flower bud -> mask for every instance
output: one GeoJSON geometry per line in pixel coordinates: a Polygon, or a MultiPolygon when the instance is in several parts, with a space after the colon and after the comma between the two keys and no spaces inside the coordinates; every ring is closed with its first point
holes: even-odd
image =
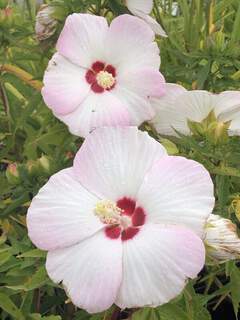
{"type": "Polygon", "coordinates": [[[205,229],[206,234],[205,235],[205,240],[204,240],[207,250],[208,263],[210,264],[227,262],[225,261],[236,259],[240,257],[240,239],[237,234],[237,229],[235,224],[234,224],[228,219],[223,218],[218,215],[211,214],[207,222],[205,229]]]}
{"type": "Polygon", "coordinates": [[[7,7],[9,1],[7,0],[0,0],[0,9],[3,9],[7,7]]]}
{"type": "Polygon", "coordinates": [[[57,24],[57,20],[53,17],[54,11],[55,13],[55,8],[46,4],[42,4],[37,14],[36,19],[35,30],[37,39],[40,41],[46,40],[54,34],[56,30],[57,24]]]}
{"type": "Polygon", "coordinates": [[[238,220],[239,222],[240,220],[240,197],[237,197],[232,201],[231,206],[235,212],[236,217],[238,220]]]}
{"type": "Polygon", "coordinates": [[[26,166],[29,176],[34,177],[32,176],[37,176],[38,174],[38,170],[39,172],[38,167],[39,166],[37,162],[37,161],[32,160],[28,160],[26,164],[26,166]]]}
{"type": "Polygon", "coordinates": [[[3,24],[6,26],[10,26],[12,22],[12,18],[13,10],[11,7],[5,7],[7,8],[0,9],[0,25],[3,24]]]}
{"type": "Polygon", "coordinates": [[[179,153],[179,151],[176,145],[177,144],[175,144],[171,141],[165,138],[161,138],[160,141],[163,146],[164,146],[167,151],[168,155],[175,155],[179,153]]]}
{"type": "Polygon", "coordinates": [[[41,170],[42,168],[45,172],[50,173],[50,162],[48,157],[43,155],[42,154],[41,158],[38,159],[38,162],[41,170]]]}
{"type": "Polygon", "coordinates": [[[16,163],[12,163],[10,164],[9,164],[6,171],[6,175],[7,179],[10,184],[15,185],[20,183],[20,179],[19,172],[17,166],[17,164],[16,163]]]}

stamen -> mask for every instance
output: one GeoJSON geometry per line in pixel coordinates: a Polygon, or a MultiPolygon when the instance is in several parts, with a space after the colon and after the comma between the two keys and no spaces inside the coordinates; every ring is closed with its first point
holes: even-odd
{"type": "Polygon", "coordinates": [[[105,224],[115,225],[116,224],[120,224],[121,220],[121,209],[113,202],[109,200],[104,200],[97,203],[94,211],[96,216],[98,216],[101,221],[105,224]]]}
{"type": "Polygon", "coordinates": [[[115,79],[112,74],[106,71],[101,71],[97,74],[96,78],[98,85],[105,89],[111,89],[115,83],[115,79]]]}

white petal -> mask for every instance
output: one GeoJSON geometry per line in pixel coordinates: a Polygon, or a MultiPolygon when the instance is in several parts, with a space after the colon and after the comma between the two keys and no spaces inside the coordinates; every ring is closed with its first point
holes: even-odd
{"type": "Polygon", "coordinates": [[[200,164],[194,161],[182,157],[166,156],[159,160],[146,175],[137,197],[139,205],[143,207],[146,212],[148,222],[174,224],[180,224],[190,228],[196,232],[199,236],[203,236],[203,228],[214,206],[213,184],[207,170],[200,164]]]}
{"type": "Polygon", "coordinates": [[[144,68],[140,69],[133,70],[124,74],[120,74],[117,80],[119,85],[120,86],[126,88],[131,91],[141,96],[149,99],[151,97],[159,97],[164,96],[166,90],[165,87],[165,80],[163,76],[159,71],[152,68],[144,68]]]}
{"type": "Polygon", "coordinates": [[[149,15],[146,14],[139,11],[135,11],[135,15],[143,19],[151,28],[154,32],[154,33],[163,37],[167,37],[167,35],[166,33],[160,24],[153,18],[149,15]]]}
{"type": "Polygon", "coordinates": [[[158,132],[162,134],[169,135],[177,135],[174,129],[186,135],[190,134],[187,122],[189,120],[193,121],[200,122],[205,119],[214,107],[214,95],[206,91],[199,91],[201,90],[183,92],[181,88],[175,86],[169,88],[169,92],[165,98],[155,99],[153,103],[156,111],[156,115],[153,121],[155,127],[158,132]],[[174,95],[174,98],[169,100],[169,105],[167,101],[168,97],[172,91],[174,95]],[[163,99],[163,102],[160,100],[163,99]],[[176,92],[174,92],[176,88],[176,92]]]}
{"type": "Polygon", "coordinates": [[[63,122],[68,125],[70,132],[76,135],[85,137],[92,131],[98,127],[107,126],[126,126],[131,123],[130,116],[129,112],[124,103],[119,100],[112,92],[105,91],[104,93],[98,94],[91,92],[81,105],[73,112],[69,114],[65,115],[55,115],[63,122]]]}
{"type": "Polygon", "coordinates": [[[240,91],[226,91],[215,96],[216,103],[215,104],[215,112],[218,117],[219,120],[225,122],[230,120],[234,120],[238,117],[240,117],[240,91]]]}
{"type": "Polygon", "coordinates": [[[232,136],[236,135],[239,136],[240,134],[240,114],[239,116],[234,118],[234,120],[232,120],[228,131],[229,135],[232,136]]]}
{"type": "Polygon", "coordinates": [[[109,308],[115,301],[122,277],[122,247],[121,240],[112,240],[106,237],[103,231],[88,239],[74,246],[67,248],[49,252],[47,257],[46,268],[49,275],[52,280],[57,283],[62,282],[70,298],[75,305],[86,310],[90,313],[94,313],[103,311],[109,308]]]}
{"type": "Polygon", "coordinates": [[[52,250],[58,248],[63,248],[76,243],[90,236],[102,228],[103,224],[99,220],[94,214],[94,208],[99,199],[84,189],[76,179],[72,167],[61,171],[52,176],[49,180],[40,190],[33,200],[27,214],[27,222],[29,237],[36,246],[44,250],[52,250]]]}
{"type": "Polygon", "coordinates": [[[64,56],[71,61],[83,67],[88,68],[96,61],[103,59],[104,61],[105,39],[108,29],[107,20],[103,17],[87,14],[74,13],[74,14],[68,16],[65,23],[64,27],[61,33],[57,43],[57,49],[60,54],[64,56]]]}
{"type": "Polygon", "coordinates": [[[44,82],[44,86],[42,90],[42,94],[45,102],[55,113],[62,114],[66,114],[71,112],[76,109],[85,98],[88,94],[90,90],[90,86],[85,79],[86,70],[78,66],[73,64],[66,59],[62,56],[57,53],[53,55],[53,56],[49,63],[48,67],[45,72],[43,82],[44,82]]]}
{"type": "Polygon", "coordinates": [[[140,67],[151,67],[159,69],[160,62],[159,49],[154,39],[154,34],[150,27],[145,22],[138,18],[130,15],[121,15],[114,19],[111,24],[109,30],[106,41],[108,50],[108,61],[116,67],[118,72],[123,72],[140,67]]]}
{"type": "Polygon", "coordinates": [[[150,120],[154,117],[155,113],[153,109],[149,99],[132,91],[127,88],[121,87],[122,86],[117,86],[114,90],[114,94],[126,107],[128,111],[130,117],[130,121],[131,125],[135,125],[137,126],[141,125],[144,121],[150,120]]]}
{"type": "Polygon", "coordinates": [[[148,14],[152,11],[153,7],[153,0],[126,0],[126,5],[130,11],[131,11],[134,15],[136,10],[139,10],[146,14],[148,14]]]}
{"type": "Polygon", "coordinates": [[[140,231],[134,238],[123,243],[123,279],[119,295],[115,303],[122,308],[128,308],[148,306],[157,306],[166,303],[180,294],[184,287],[188,278],[195,278],[204,265],[205,257],[205,253],[203,243],[194,233],[187,229],[174,226],[146,225],[140,231]]]}
{"type": "Polygon", "coordinates": [[[108,128],[107,127],[97,129],[86,138],[81,148],[77,154],[74,161],[74,168],[79,180],[88,190],[111,200],[117,200],[123,196],[135,197],[138,190],[143,180],[146,173],[156,161],[166,154],[165,149],[157,142],[146,133],[140,131],[135,127],[126,127],[108,128]]]}

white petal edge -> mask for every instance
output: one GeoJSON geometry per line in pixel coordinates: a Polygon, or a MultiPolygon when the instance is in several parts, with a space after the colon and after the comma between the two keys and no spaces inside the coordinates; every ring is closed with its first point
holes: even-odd
{"type": "Polygon", "coordinates": [[[74,169],[79,180],[82,185],[92,192],[102,197],[115,201],[124,196],[135,197],[147,171],[151,168],[154,163],[167,153],[163,146],[152,138],[145,132],[140,131],[135,127],[105,127],[94,130],[91,134],[87,136],[81,148],[77,154],[74,161],[74,169]]]}
{"type": "Polygon", "coordinates": [[[101,312],[111,307],[115,300],[117,295],[122,278],[122,245],[120,239],[110,239],[106,237],[105,233],[101,231],[92,237],[74,246],[49,252],[47,256],[46,269],[51,279],[56,283],[62,283],[66,291],[73,303],[80,308],[84,309],[91,313],[101,312]]]}
{"type": "Polygon", "coordinates": [[[72,168],[68,168],[60,171],[52,176],[49,180],[40,190],[33,200],[28,210],[27,219],[28,234],[33,243],[39,248],[43,250],[51,250],[66,247],[75,244],[92,235],[104,227],[104,226],[94,214],[94,210],[96,203],[100,200],[96,196],[88,192],[79,182],[76,178],[72,168]]]}
{"type": "Polygon", "coordinates": [[[168,302],[180,294],[186,284],[188,278],[195,278],[202,268],[205,260],[205,252],[203,242],[193,232],[187,229],[176,226],[145,225],[134,238],[123,243],[123,279],[118,297],[115,303],[121,308],[129,308],[149,306],[155,307],[168,302]]]}

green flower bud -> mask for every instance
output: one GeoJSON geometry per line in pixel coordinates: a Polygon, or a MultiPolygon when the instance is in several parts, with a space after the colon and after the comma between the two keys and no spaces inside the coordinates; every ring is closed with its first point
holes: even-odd
{"type": "Polygon", "coordinates": [[[20,178],[18,168],[16,163],[12,163],[10,164],[9,164],[6,171],[6,175],[7,179],[10,184],[15,185],[20,183],[20,178]]]}

